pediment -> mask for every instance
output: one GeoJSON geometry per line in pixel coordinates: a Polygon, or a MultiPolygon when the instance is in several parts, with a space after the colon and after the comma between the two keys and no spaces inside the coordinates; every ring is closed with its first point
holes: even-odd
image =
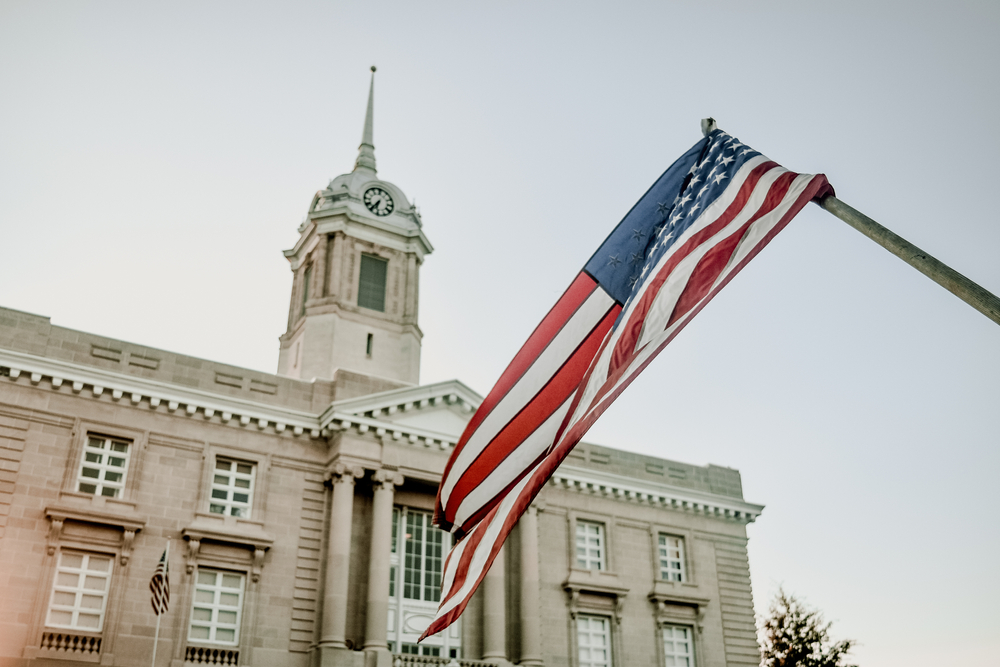
{"type": "Polygon", "coordinates": [[[388,425],[442,434],[452,439],[458,439],[483,398],[457,379],[433,384],[392,390],[332,403],[320,421],[327,422],[335,417],[351,417],[372,419],[388,425]]]}

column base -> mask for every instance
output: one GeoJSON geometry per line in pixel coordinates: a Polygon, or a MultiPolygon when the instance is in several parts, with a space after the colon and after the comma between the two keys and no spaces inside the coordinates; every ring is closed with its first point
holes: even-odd
{"type": "Polygon", "coordinates": [[[360,651],[355,651],[344,647],[322,646],[322,645],[317,648],[319,659],[317,663],[318,667],[365,667],[365,653],[360,651]]]}
{"type": "Polygon", "coordinates": [[[364,667],[392,667],[393,657],[387,648],[380,648],[365,648],[364,651],[365,658],[364,667]]]}

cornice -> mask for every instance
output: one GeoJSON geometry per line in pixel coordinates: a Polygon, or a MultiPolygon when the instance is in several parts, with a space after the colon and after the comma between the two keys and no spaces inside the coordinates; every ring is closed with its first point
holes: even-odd
{"type": "Polygon", "coordinates": [[[308,412],[259,403],[167,383],[152,379],[136,377],[102,369],[79,365],[67,361],[0,349],[0,366],[9,368],[7,381],[18,382],[25,375],[33,386],[65,392],[64,384],[75,394],[82,395],[85,390],[96,399],[108,393],[113,401],[157,410],[163,407],[169,413],[209,419],[218,416],[223,423],[254,427],[262,431],[270,429],[279,434],[288,431],[295,436],[307,434],[314,438],[322,436],[317,415],[308,412]]]}
{"type": "Polygon", "coordinates": [[[447,452],[456,445],[456,437],[434,431],[394,423],[363,414],[378,409],[380,416],[394,414],[391,396],[399,396],[395,408],[417,410],[444,405],[457,405],[470,414],[482,399],[457,380],[379,393],[360,399],[351,399],[334,403],[320,414],[269,405],[105,370],[19,352],[0,349],[0,366],[9,369],[7,378],[0,378],[0,382],[29,382],[33,387],[66,393],[67,389],[80,396],[86,392],[96,399],[109,394],[113,401],[139,409],[162,410],[174,415],[207,420],[218,417],[223,424],[298,437],[326,438],[335,432],[348,432],[367,437],[447,452]]]}
{"type": "Polygon", "coordinates": [[[583,494],[604,496],[617,501],[642,504],[743,523],[751,523],[761,514],[764,506],[725,496],[664,484],[658,484],[611,473],[563,464],[553,475],[549,484],[557,488],[583,494]]]}

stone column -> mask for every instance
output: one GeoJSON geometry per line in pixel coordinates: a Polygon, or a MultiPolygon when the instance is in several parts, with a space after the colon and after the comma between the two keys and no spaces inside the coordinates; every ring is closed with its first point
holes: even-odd
{"type": "Polygon", "coordinates": [[[362,468],[338,464],[331,470],[332,498],[328,538],[326,572],[323,605],[323,622],[319,647],[345,648],[350,553],[353,513],[354,485],[355,478],[360,478],[364,472],[362,468]]]}
{"type": "Polygon", "coordinates": [[[502,547],[485,577],[482,584],[483,590],[483,660],[499,660],[506,661],[506,629],[505,570],[505,551],[502,547]]]}
{"type": "Polygon", "coordinates": [[[372,516],[366,619],[366,627],[364,649],[383,653],[388,658],[387,630],[391,545],[392,517],[394,486],[402,483],[403,476],[391,470],[378,470],[373,476],[375,486],[372,516]]]}
{"type": "Polygon", "coordinates": [[[539,596],[540,579],[539,572],[538,547],[537,508],[532,504],[522,516],[519,522],[521,546],[521,582],[520,608],[521,620],[521,665],[542,666],[539,596]]]}

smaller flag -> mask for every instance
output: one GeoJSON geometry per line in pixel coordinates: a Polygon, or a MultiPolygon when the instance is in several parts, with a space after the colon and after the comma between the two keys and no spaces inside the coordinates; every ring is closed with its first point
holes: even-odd
{"type": "Polygon", "coordinates": [[[163,613],[167,613],[169,601],[169,569],[166,549],[161,556],[150,582],[150,589],[152,593],[151,602],[154,611],[158,616],[163,613]]]}

